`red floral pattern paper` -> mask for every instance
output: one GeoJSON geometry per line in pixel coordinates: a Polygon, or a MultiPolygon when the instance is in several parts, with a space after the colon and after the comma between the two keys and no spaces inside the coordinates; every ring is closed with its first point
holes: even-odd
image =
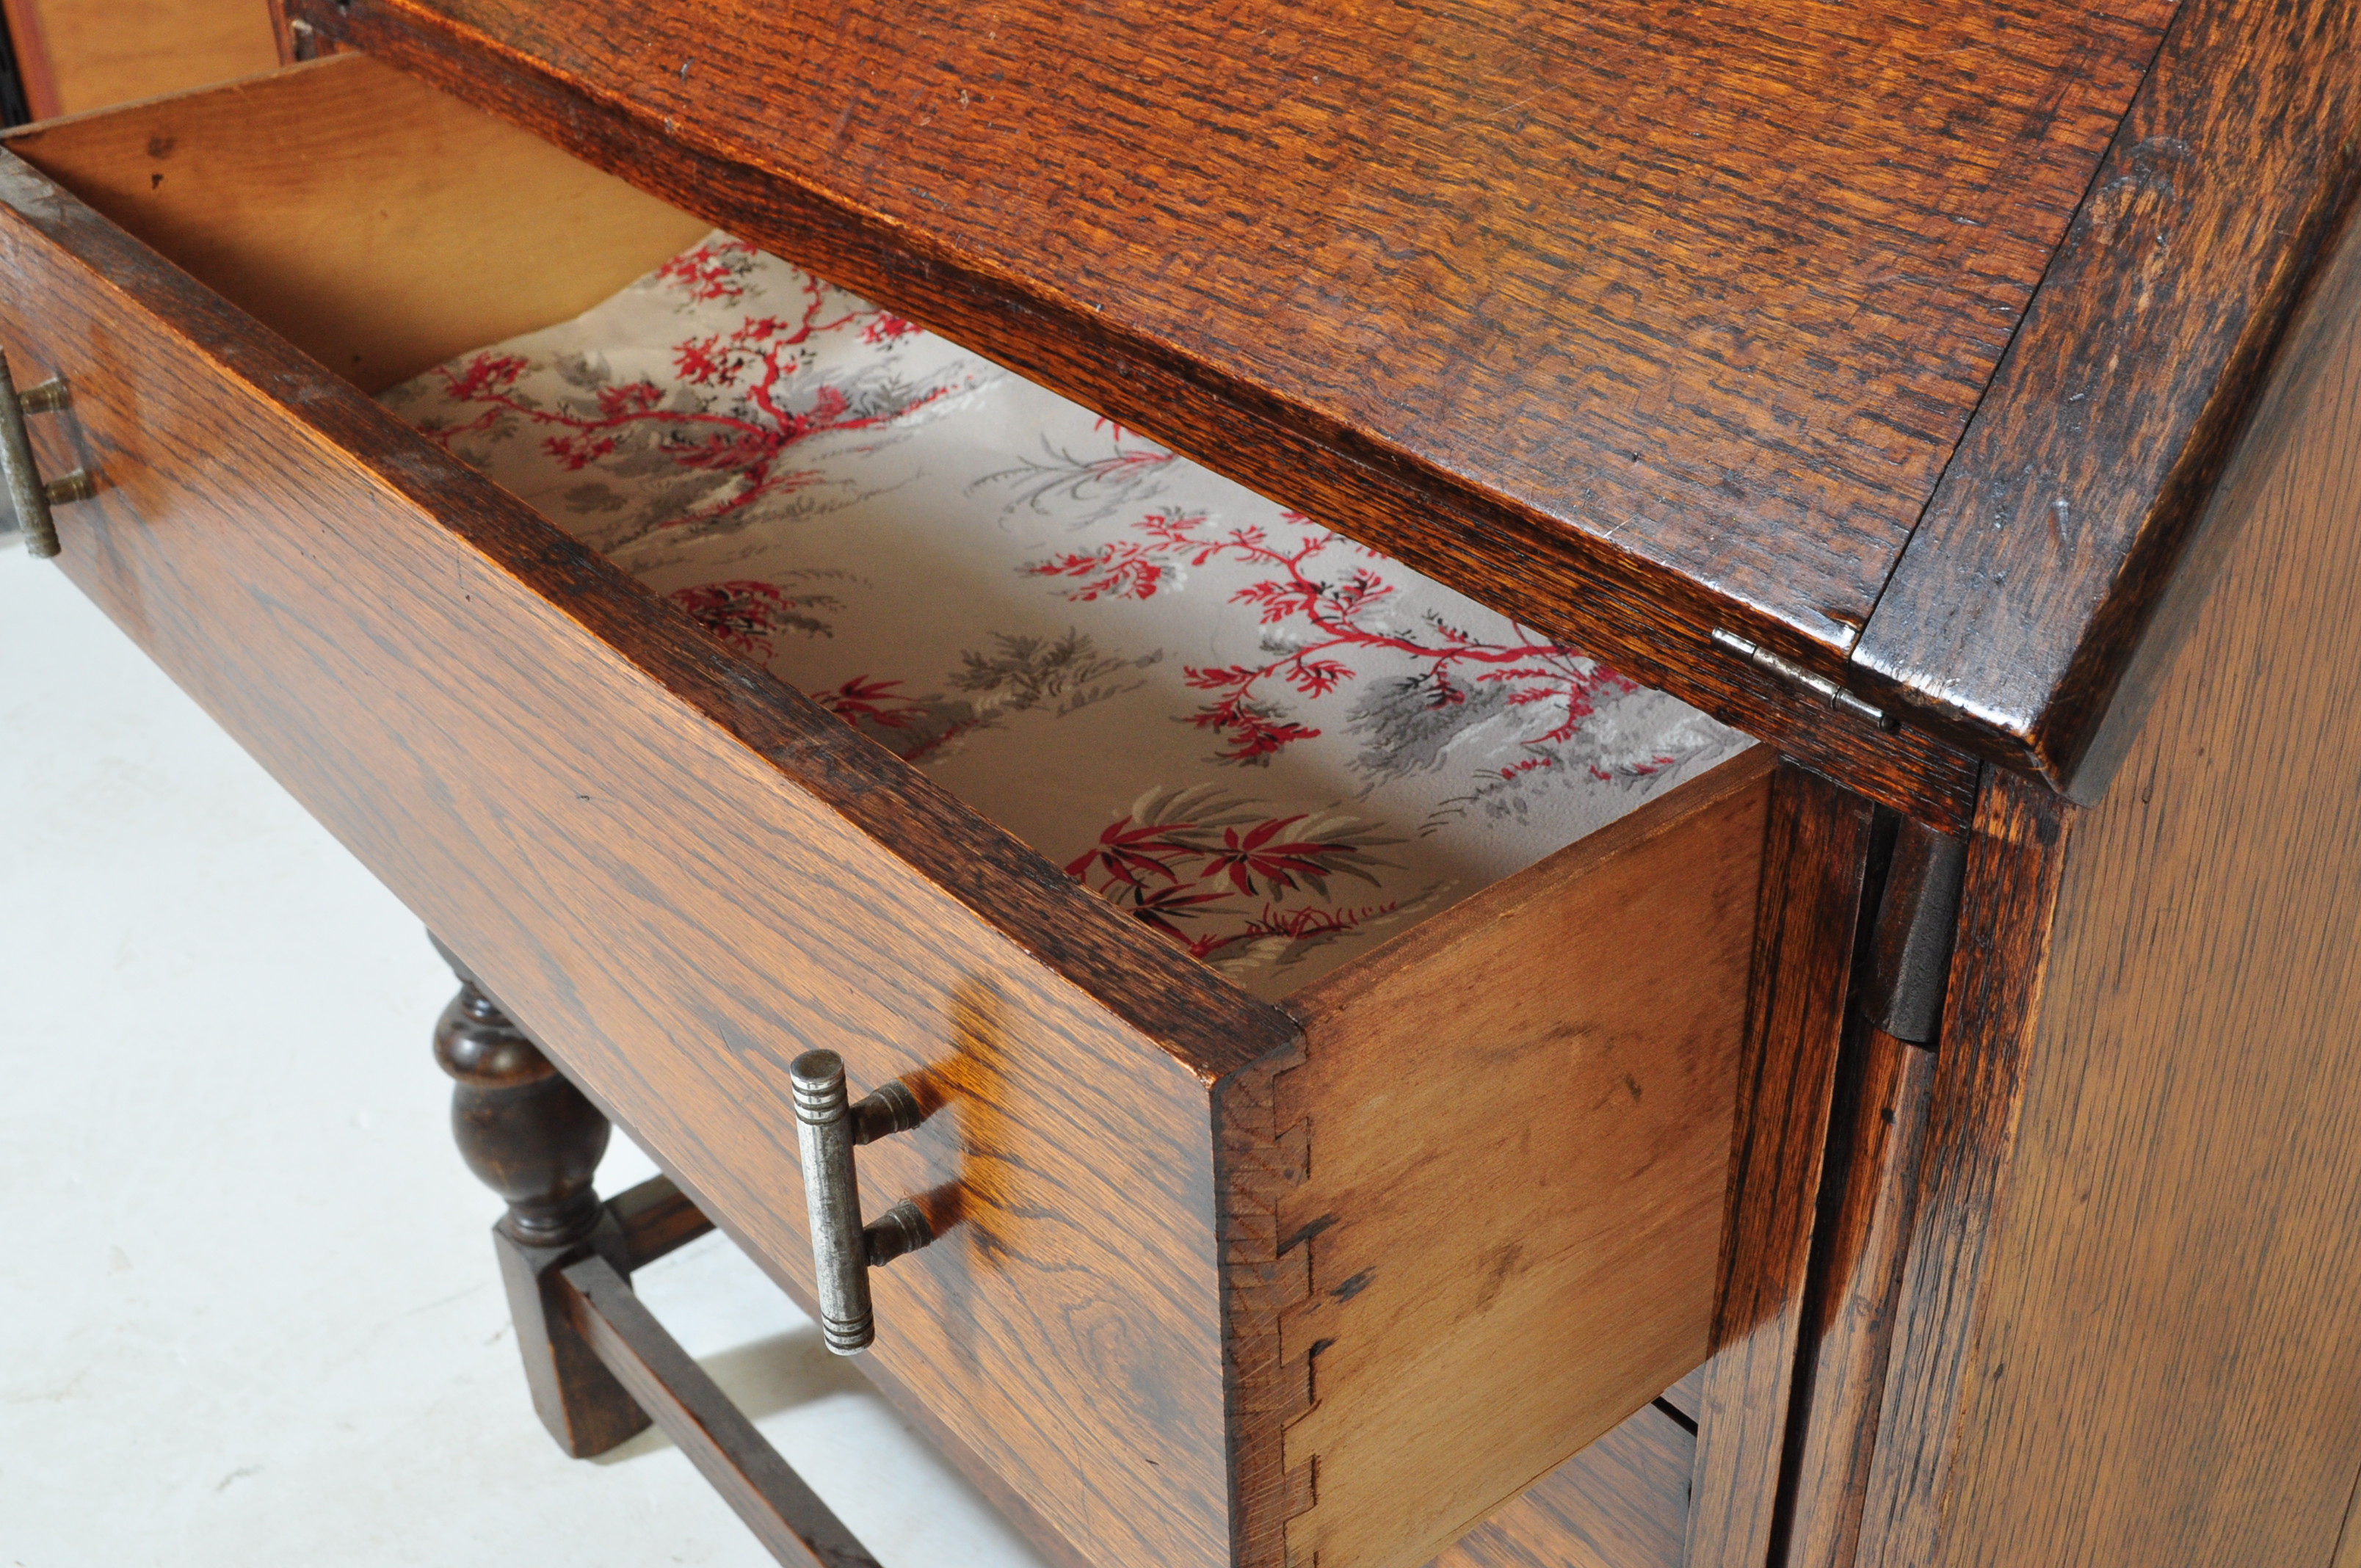
{"type": "Polygon", "coordinates": [[[779,259],[718,234],[579,319],[461,357],[385,395],[397,413],[678,605],[691,618],[1039,849],[1071,875],[1262,996],[1280,996],[1413,920],[1581,837],[1747,744],[1708,718],[779,259]]]}

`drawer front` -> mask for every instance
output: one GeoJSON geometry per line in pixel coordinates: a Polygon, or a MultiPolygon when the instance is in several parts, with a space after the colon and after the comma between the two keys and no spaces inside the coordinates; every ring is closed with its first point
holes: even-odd
{"type": "Polygon", "coordinates": [[[15,158],[0,153],[0,337],[24,382],[61,372],[73,385],[72,412],[37,420],[47,463],[96,467],[104,493],[60,511],[64,570],[455,949],[582,1084],[791,1290],[811,1286],[785,1063],[815,1046],[841,1051],[861,1091],[893,1075],[928,1072],[955,1103],[877,1168],[879,1183],[958,1184],[961,1223],[944,1242],[880,1275],[876,1361],[1080,1555],[1102,1563],[1213,1564],[1231,1555],[1210,1081],[1291,1043],[1294,1026],[1136,929],[1003,834],[774,680],[735,661],[666,607],[401,427],[362,397],[15,158]]]}

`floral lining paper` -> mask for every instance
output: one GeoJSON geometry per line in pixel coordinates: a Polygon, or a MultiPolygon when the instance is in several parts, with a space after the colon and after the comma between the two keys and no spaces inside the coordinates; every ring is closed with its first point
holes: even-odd
{"type": "Polygon", "coordinates": [[[676,604],[715,637],[771,670],[1026,840],[1091,888],[1267,1000],[1286,993],[1420,918],[1583,836],[1746,746],[1743,736],[802,270],[718,233],[578,319],[456,358],[383,395],[398,415],[676,604]]]}

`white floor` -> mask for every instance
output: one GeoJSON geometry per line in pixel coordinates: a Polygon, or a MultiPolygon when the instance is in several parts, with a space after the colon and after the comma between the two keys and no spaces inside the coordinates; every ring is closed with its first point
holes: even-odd
{"type": "MultiPolygon", "coordinates": [[[[763,1564],[770,1561],[673,1447],[651,1432],[597,1463],[566,1461],[531,1414],[486,1234],[499,1206],[460,1167],[446,1133],[448,1084],[430,1059],[427,1031],[454,986],[411,916],[49,565],[0,554],[0,1568],[335,1564],[763,1564]]],[[[889,1568],[1020,1568],[1038,1561],[725,1240],[708,1236],[640,1277],[650,1304],[889,1568]]],[[[653,1168],[619,1136],[601,1186],[616,1191],[653,1168]]]]}

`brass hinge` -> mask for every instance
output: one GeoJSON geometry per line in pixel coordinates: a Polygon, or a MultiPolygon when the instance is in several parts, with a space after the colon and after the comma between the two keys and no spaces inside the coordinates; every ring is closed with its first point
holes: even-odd
{"type": "Polygon", "coordinates": [[[1888,732],[1899,729],[1899,721],[1880,708],[1864,701],[1833,681],[1734,633],[1717,628],[1710,633],[1713,643],[1741,656],[1757,667],[1820,696],[1833,707],[1865,720],[1888,732]]]}

